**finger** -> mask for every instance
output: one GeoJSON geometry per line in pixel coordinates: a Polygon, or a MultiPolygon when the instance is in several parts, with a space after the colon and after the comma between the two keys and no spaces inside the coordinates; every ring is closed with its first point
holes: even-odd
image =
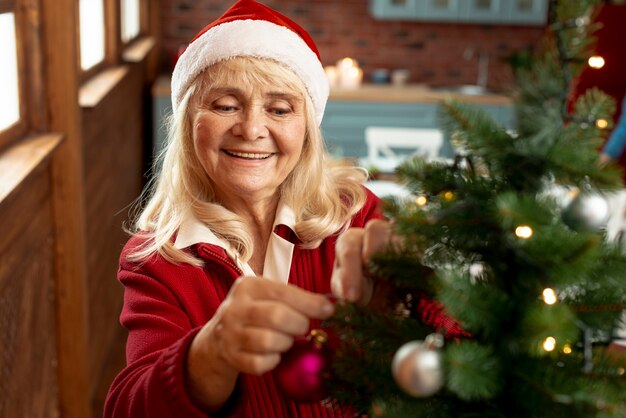
{"type": "Polygon", "coordinates": [[[351,228],[345,232],[338,238],[335,249],[336,255],[335,266],[331,280],[331,288],[334,295],[350,302],[356,302],[362,297],[363,271],[363,262],[362,253],[364,234],[364,230],[360,228],[351,228]]]}
{"type": "Polygon", "coordinates": [[[244,317],[240,321],[246,327],[251,327],[264,328],[292,336],[305,334],[309,327],[309,317],[281,301],[267,300],[257,300],[245,310],[244,317]]]}
{"type": "Polygon", "coordinates": [[[267,300],[278,301],[288,306],[295,311],[309,318],[320,319],[322,320],[327,319],[334,313],[334,305],[330,302],[326,296],[307,291],[296,286],[277,282],[259,277],[245,277],[237,280],[231,291],[235,294],[238,292],[243,292],[250,298],[257,300],[267,300]]]}
{"type": "Polygon", "coordinates": [[[240,345],[241,351],[260,354],[264,354],[281,353],[287,351],[293,344],[294,338],[279,332],[273,331],[266,328],[247,327],[240,340],[240,345]]]}
{"type": "Polygon", "coordinates": [[[275,340],[276,335],[262,336],[263,331],[252,328],[247,328],[240,325],[228,326],[222,323],[218,323],[214,328],[209,338],[210,343],[209,346],[215,346],[218,351],[220,357],[224,359],[225,363],[239,372],[254,374],[258,375],[274,368],[280,360],[280,354],[292,344],[293,338],[284,336],[289,340],[288,345],[279,337],[275,340]],[[257,344],[265,345],[265,349],[258,349],[257,344]],[[278,349],[271,349],[274,344],[278,349]]]}
{"type": "Polygon", "coordinates": [[[218,331],[222,338],[219,339],[222,354],[227,362],[240,372],[259,375],[275,368],[280,361],[281,354],[289,349],[293,344],[294,338],[278,332],[262,328],[246,327],[239,328],[237,332],[233,330],[227,331],[224,327],[218,331]]]}
{"type": "Polygon", "coordinates": [[[244,351],[237,351],[230,359],[226,360],[237,365],[237,369],[241,372],[259,376],[275,368],[280,363],[281,357],[280,353],[263,354],[254,352],[244,351]]]}
{"type": "Polygon", "coordinates": [[[388,221],[376,219],[369,222],[366,224],[364,232],[362,255],[364,264],[374,254],[381,251],[391,243],[392,230],[391,225],[388,221]]]}

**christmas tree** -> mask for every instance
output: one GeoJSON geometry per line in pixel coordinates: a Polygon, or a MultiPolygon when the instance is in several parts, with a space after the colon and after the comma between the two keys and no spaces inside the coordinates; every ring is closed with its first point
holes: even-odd
{"type": "Polygon", "coordinates": [[[594,12],[600,1],[583,0],[552,2],[546,39],[534,52],[528,64],[517,68],[518,88],[515,101],[517,124],[515,132],[508,131],[481,111],[459,102],[449,101],[442,104],[442,121],[458,152],[453,163],[429,162],[415,157],[401,166],[396,174],[416,198],[410,202],[387,201],[386,211],[405,243],[375,256],[368,268],[372,276],[385,289],[390,306],[377,310],[342,304],[330,326],[341,342],[333,355],[330,393],[338,402],[352,404],[356,410],[371,417],[626,417],[626,384],[624,357],[612,356],[607,347],[626,307],[626,254],[617,244],[607,241],[603,227],[608,212],[606,194],[622,186],[619,169],[597,165],[598,150],[611,124],[615,100],[592,88],[568,105],[571,81],[593,55],[594,12]],[[445,329],[436,330],[418,313],[423,298],[435,301],[468,332],[466,338],[444,341],[445,329]]]}

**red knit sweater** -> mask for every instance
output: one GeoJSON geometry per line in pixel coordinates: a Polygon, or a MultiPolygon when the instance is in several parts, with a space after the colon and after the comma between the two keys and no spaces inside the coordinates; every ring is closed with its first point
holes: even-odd
{"type": "MultiPolygon", "coordinates": [[[[234,281],[241,276],[241,272],[220,247],[207,244],[197,244],[189,249],[206,262],[203,269],[186,264],[175,265],[156,255],[141,265],[127,262],[127,255],[142,242],[133,236],[122,251],[118,277],[124,287],[124,304],[120,322],[129,330],[126,350],[127,366],[114,380],[106,399],[104,416],[120,418],[178,418],[207,417],[191,402],[184,383],[186,355],[191,341],[202,326],[212,317],[234,281]]],[[[277,389],[271,372],[258,377],[242,374],[231,403],[220,416],[267,418],[298,417],[308,418],[347,417],[352,415],[337,408],[323,403],[301,404],[285,399],[277,389]]],[[[296,245],[292,260],[289,282],[305,289],[322,294],[330,294],[330,279],[334,260],[335,236],[327,238],[317,249],[305,250],[296,245]]],[[[377,210],[378,199],[370,194],[364,207],[353,219],[352,226],[363,227],[368,220],[382,217],[377,210]]],[[[293,242],[297,240],[291,229],[278,227],[276,233],[293,242]]],[[[318,321],[312,321],[311,327],[319,327],[318,321]]]]}

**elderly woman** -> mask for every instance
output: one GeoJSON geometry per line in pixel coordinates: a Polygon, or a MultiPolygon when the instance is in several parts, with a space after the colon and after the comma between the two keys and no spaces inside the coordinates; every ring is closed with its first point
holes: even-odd
{"type": "Polygon", "coordinates": [[[173,116],[168,145],[148,201],[135,224],[136,232],[121,253],[119,278],[125,289],[121,323],[128,329],[127,366],[112,383],[105,406],[106,417],[203,417],[208,415],[247,417],[341,417],[349,414],[323,403],[299,404],[280,396],[271,373],[295,339],[334,314],[334,307],[326,295],[332,293],[351,302],[369,303],[373,288],[361,272],[364,260],[390,237],[389,229],[377,209],[378,199],[360,185],[367,176],[361,169],[338,165],[326,154],[319,126],[328,95],[328,85],[315,45],[307,33],[290,19],[252,0],[241,0],[205,29],[191,43],[177,63],[172,79],[173,116]]]}

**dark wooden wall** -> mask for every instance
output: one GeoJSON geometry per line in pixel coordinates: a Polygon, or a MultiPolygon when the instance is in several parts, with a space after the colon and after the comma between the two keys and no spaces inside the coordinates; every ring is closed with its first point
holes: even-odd
{"type": "Polygon", "coordinates": [[[86,296],[88,324],[87,332],[88,368],[90,378],[90,389],[93,397],[100,386],[112,342],[120,328],[119,321],[122,299],[122,289],[116,278],[119,254],[127,237],[122,228],[123,224],[128,218],[130,207],[141,191],[144,123],[143,118],[143,101],[144,81],[141,67],[128,66],[122,79],[96,107],[83,110],[83,158],[84,164],[85,230],[87,246],[86,265],[88,275],[86,296]]]}
{"type": "Polygon", "coordinates": [[[151,2],[150,32],[145,35],[151,40],[144,49],[101,69],[107,89],[95,100],[83,102],[89,81],[82,78],[77,68],[77,43],[75,25],[67,24],[77,19],[77,2],[73,0],[40,1],[25,0],[42,49],[41,65],[29,68],[36,90],[38,107],[27,108],[37,121],[26,136],[0,151],[0,418],[86,418],[102,416],[102,404],[106,390],[115,374],[124,364],[110,362],[121,355],[119,315],[122,303],[122,289],[116,278],[119,254],[127,238],[121,226],[128,218],[130,206],[140,194],[145,180],[146,150],[151,148],[151,110],[150,87],[157,76],[160,44],[158,36],[158,2],[151,2]],[[106,78],[113,71],[117,76],[106,78]]]}
{"type": "Polygon", "coordinates": [[[0,251],[2,255],[0,267],[0,340],[3,348],[0,354],[0,417],[50,417],[50,411],[59,411],[56,368],[57,356],[56,349],[54,291],[53,273],[54,267],[53,252],[54,238],[50,175],[49,163],[43,162],[24,182],[22,187],[0,206],[0,217],[3,227],[0,236],[0,251]]]}

